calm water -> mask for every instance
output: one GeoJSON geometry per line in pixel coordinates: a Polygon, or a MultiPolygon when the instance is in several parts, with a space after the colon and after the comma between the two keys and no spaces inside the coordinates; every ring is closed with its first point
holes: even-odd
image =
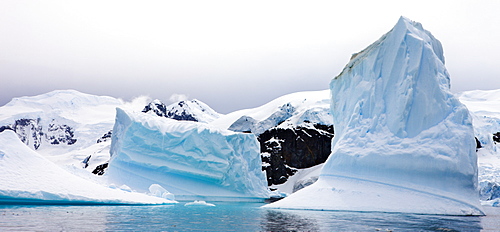
{"type": "Polygon", "coordinates": [[[481,217],[465,217],[380,213],[335,212],[329,211],[271,210],[259,208],[260,204],[219,204],[215,207],[185,206],[181,203],[173,206],[0,206],[0,231],[145,231],[390,231],[500,231],[500,208],[485,208],[489,216],[481,217]]]}

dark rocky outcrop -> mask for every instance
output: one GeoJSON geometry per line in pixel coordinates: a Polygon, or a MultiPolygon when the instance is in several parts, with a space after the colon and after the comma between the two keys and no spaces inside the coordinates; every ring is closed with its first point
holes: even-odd
{"type": "Polygon", "coordinates": [[[325,162],[329,156],[331,151],[331,140],[334,135],[334,130],[332,125],[309,124],[306,126],[300,126],[288,128],[284,128],[274,127],[257,136],[261,146],[261,153],[263,164],[263,168],[266,172],[269,185],[276,184],[282,184],[299,169],[308,168],[325,162]]]}
{"type": "Polygon", "coordinates": [[[159,100],[155,100],[146,105],[142,111],[142,112],[146,113],[151,112],[155,113],[156,115],[162,117],[166,117],[166,105],[160,101],[159,100]]]}
{"type": "Polygon", "coordinates": [[[74,129],[67,125],[63,125],[52,123],[50,123],[47,130],[46,135],[46,140],[51,144],[64,144],[71,145],[75,143],[76,143],[77,139],[74,138],[74,129]]]}
{"type": "Polygon", "coordinates": [[[6,130],[10,130],[14,131],[13,127],[12,129],[10,125],[6,125],[8,126],[0,126],[0,133],[6,130]]]}
{"type": "Polygon", "coordinates": [[[105,164],[98,165],[92,172],[93,174],[98,175],[102,175],[106,172],[105,171],[108,167],[108,163],[103,163],[105,164]]]}
{"type": "Polygon", "coordinates": [[[186,110],[185,109],[187,105],[186,101],[181,101],[177,103],[178,107],[176,107],[168,106],[173,109],[167,109],[167,107],[165,104],[158,100],[154,100],[146,106],[145,107],[142,111],[143,113],[153,112],[157,115],[161,117],[164,117],[173,119],[181,121],[193,121],[198,122],[198,120],[191,114],[186,110]]]}
{"type": "Polygon", "coordinates": [[[89,166],[89,162],[91,157],[91,155],[87,156],[82,162],[83,166],[83,168],[87,168],[89,166]]]}
{"type": "Polygon", "coordinates": [[[19,119],[15,120],[14,124],[10,126],[16,133],[22,142],[31,147],[32,146],[35,150],[39,148],[41,144],[43,134],[41,125],[39,125],[40,121],[40,118],[34,119],[28,119],[22,118],[24,119],[19,119]]]}
{"type": "Polygon", "coordinates": [[[6,125],[0,127],[0,131],[7,130],[7,129],[12,130],[17,134],[20,140],[28,146],[36,150],[39,148],[43,141],[53,145],[62,144],[71,145],[75,144],[77,140],[74,135],[74,129],[67,125],[61,124],[57,124],[54,120],[45,127],[46,129],[45,131],[40,118],[33,119],[25,118],[15,120],[14,124],[6,125]]]}
{"type": "Polygon", "coordinates": [[[482,145],[481,142],[477,139],[479,138],[475,137],[476,145],[476,153],[481,147],[482,149],[482,145]]]}
{"type": "Polygon", "coordinates": [[[497,132],[493,134],[493,141],[496,143],[500,143],[500,132],[497,132]]]}
{"type": "Polygon", "coordinates": [[[112,135],[112,130],[109,131],[101,137],[102,138],[97,139],[96,143],[99,143],[107,141],[111,139],[112,135]]]}

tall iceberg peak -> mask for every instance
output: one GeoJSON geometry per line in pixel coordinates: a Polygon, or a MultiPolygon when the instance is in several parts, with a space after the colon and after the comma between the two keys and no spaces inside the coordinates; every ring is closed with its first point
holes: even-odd
{"type": "Polygon", "coordinates": [[[341,73],[330,82],[332,102],[331,106],[336,134],[332,142],[332,153],[323,168],[319,180],[314,184],[293,194],[285,199],[267,206],[282,208],[399,212],[412,213],[465,215],[482,215],[477,190],[477,157],[475,151],[475,140],[471,121],[468,110],[451,94],[449,76],[444,65],[443,49],[440,42],[419,24],[401,16],[393,29],[362,51],[354,55],[341,73]]]}

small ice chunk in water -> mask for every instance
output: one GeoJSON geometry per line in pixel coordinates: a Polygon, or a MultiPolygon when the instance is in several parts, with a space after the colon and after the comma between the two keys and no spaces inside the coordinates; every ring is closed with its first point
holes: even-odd
{"type": "Polygon", "coordinates": [[[210,206],[212,207],[216,205],[214,204],[208,203],[204,201],[200,200],[200,201],[198,200],[194,200],[196,201],[186,203],[185,206],[210,206]]]}
{"type": "Polygon", "coordinates": [[[157,184],[152,184],[149,188],[150,194],[157,197],[164,198],[170,200],[175,200],[175,198],[174,194],[171,193],[165,189],[161,186],[157,184]]]}

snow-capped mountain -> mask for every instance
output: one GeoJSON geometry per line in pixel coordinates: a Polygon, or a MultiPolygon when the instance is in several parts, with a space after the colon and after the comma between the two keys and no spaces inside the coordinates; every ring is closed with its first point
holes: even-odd
{"type": "Polygon", "coordinates": [[[332,117],[330,111],[329,89],[323,91],[312,91],[292,93],[278,98],[260,107],[238,111],[224,115],[212,123],[219,127],[239,132],[255,133],[260,143],[263,168],[266,172],[269,186],[291,193],[296,180],[288,181],[291,176],[303,170],[323,163],[331,153],[331,140],[334,135],[332,117]]]}
{"type": "Polygon", "coordinates": [[[211,122],[215,120],[221,115],[204,103],[196,99],[191,100],[187,101],[180,101],[167,106],[164,103],[157,99],[155,99],[146,106],[145,107],[142,112],[156,114],[157,116],[169,118],[182,121],[191,121],[207,123],[211,122]]]}
{"type": "Polygon", "coordinates": [[[123,105],[123,101],[110,97],[85,94],[72,90],[65,90],[63,91],[55,91],[37,96],[16,98],[4,106],[0,107],[0,124],[4,130],[9,129],[14,130],[20,137],[23,142],[35,150],[52,147],[52,145],[60,145],[80,147],[86,147],[94,143],[96,139],[111,129],[114,122],[114,108],[123,105]]]}
{"type": "Polygon", "coordinates": [[[119,99],[107,96],[97,96],[83,93],[73,90],[59,90],[35,96],[15,98],[7,104],[0,108],[0,131],[7,130],[13,130],[24,144],[60,166],[67,168],[84,166],[90,172],[109,159],[109,148],[111,141],[105,142],[106,136],[113,127],[116,113],[116,107],[136,107],[134,103],[143,106],[146,102],[126,103],[119,99]]]}

